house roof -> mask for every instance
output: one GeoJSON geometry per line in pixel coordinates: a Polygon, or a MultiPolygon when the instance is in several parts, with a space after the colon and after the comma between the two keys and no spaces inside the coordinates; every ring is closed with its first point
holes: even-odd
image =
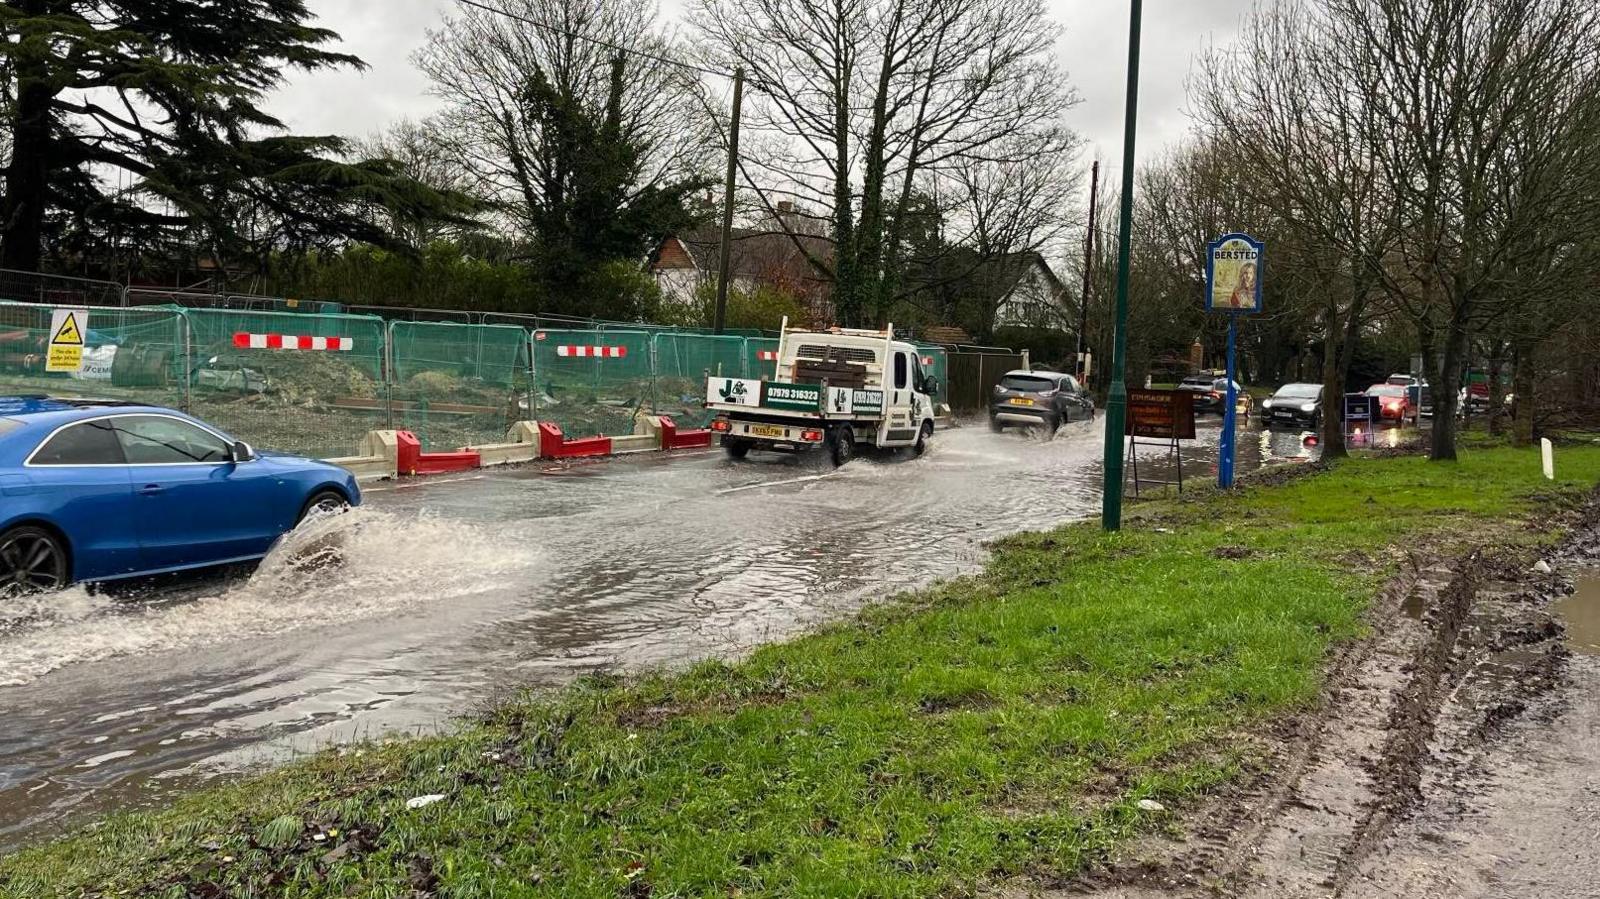
{"type": "Polygon", "coordinates": [[[992,275],[996,286],[1000,288],[1002,296],[1009,295],[1033,271],[1041,271],[1048,281],[1053,294],[1059,297],[1068,289],[1040,253],[1033,251],[1022,252],[1000,255],[986,261],[978,268],[982,275],[992,275]]]}
{"type": "MultiPolygon", "coordinates": [[[[824,275],[813,266],[808,256],[825,264],[832,264],[834,243],[826,237],[799,234],[792,236],[780,231],[743,228],[734,228],[729,264],[733,275],[757,278],[780,272],[808,279],[823,279],[824,275]]],[[[698,271],[714,272],[719,268],[721,244],[719,227],[703,227],[669,237],[680,242],[698,271]]]]}
{"type": "Polygon", "coordinates": [[[1042,272],[1050,293],[1059,300],[1065,298],[1070,291],[1038,252],[1019,252],[984,258],[971,247],[951,247],[936,258],[925,263],[910,281],[915,286],[948,295],[959,295],[999,302],[1011,296],[1032,272],[1042,272]]]}
{"type": "MultiPolygon", "coordinates": [[[[834,256],[834,242],[828,237],[764,229],[734,228],[730,257],[732,276],[756,280],[825,285],[831,282],[831,274],[819,270],[812,260],[831,267],[834,256]]],[[[998,299],[1008,297],[1035,271],[1043,272],[1053,296],[1063,299],[1069,290],[1038,251],[1004,254],[980,260],[976,251],[967,247],[953,247],[939,261],[947,279],[998,299]]],[[[712,273],[718,271],[721,247],[719,227],[707,226],[667,237],[651,256],[651,267],[682,268],[683,255],[697,272],[712,273]],[[674,240],[684,252],[664,252],[674,240]]],[[[923,276],[939,278],[930,271],[923,276]]]]}

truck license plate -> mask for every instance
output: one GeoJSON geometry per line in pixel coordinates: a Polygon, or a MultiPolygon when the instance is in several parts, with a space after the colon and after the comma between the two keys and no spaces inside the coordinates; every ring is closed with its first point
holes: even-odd
{"type": "Polygon", "coordinates": [[[766,425],[753,425],[748,429],[752,435],[763,437],[776,438],[784,438],[786,435],[786,430],[782,427],[766,425]]]}

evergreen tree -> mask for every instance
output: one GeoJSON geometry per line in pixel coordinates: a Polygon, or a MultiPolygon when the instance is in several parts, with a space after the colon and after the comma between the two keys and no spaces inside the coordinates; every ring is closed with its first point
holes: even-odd
{"type": "Polygon", "coordinates": [[[390,242],[371,210],[379,206],[419,214],[461,216],[471,208],[461,197],[432,190],[405,176],[391,160],[343,163],[344,141],[336,137],[293,136],[259,105],[287,71],[363,65],[355,56],[325,49],[338,35],[312,25],[304,0],[16,0],[0,5],[0,71],[6,91],[0,126],[11,138],[0,208],[0,267],[36,270],[45,255],[82,258],[108,234],[149,251],[183,246],[226,259],[278,247],[300,248],[346,238],[386,245],[390,242]]]}
{"type": "Polygon", "coordinates": [[[638,311],[615,308],[612,285],[595,277],[610,261],[642,259],[662,236],[698,224],[687,200],[712,182],[695,175],[643,184],[640,171],[645,148],[624,126],[623,97],[627,84],[623,59],[612,60],[609,85],[603,109],[593,109],[579,96],[555,86],[544,70],[537,68],[530,73],[523,100],[526,118],[537,123],[538,143],[523,164],[538,175],[538,190],[528,192],[527,211],[535,270],[540,273],[551,308],[574,314],[626,316],[638,311]]]}

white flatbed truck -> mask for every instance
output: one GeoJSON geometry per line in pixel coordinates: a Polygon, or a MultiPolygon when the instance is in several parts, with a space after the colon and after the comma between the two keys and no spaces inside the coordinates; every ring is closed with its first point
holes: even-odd
{"type": "Polygon", "coordinates": [[[904,448],[920,455],[934,431],[934,396],[938,386],[923,368],[918,351],[911,343],[894,340],[892,328],[883,331],[833,328],[826,331],[790,331],[785,321],[770,376],[753,379],[710,377],[707,383],[706,406],[718,414],[712,425],[729,457],[742,458],[752,449],[799,453],[825,450],[836,466],[852,459],[859,447],[904,448]]]}

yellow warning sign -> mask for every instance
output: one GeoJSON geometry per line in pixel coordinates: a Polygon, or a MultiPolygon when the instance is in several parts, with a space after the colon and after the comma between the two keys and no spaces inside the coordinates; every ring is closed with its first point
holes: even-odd
{"type": "Polygon", "coordinates": [[[56,372],[76,373],[82,370],[84,349],[88,320],[88,309],[58,309],[53,310],[50,332],[51,336],[46,359],[46,372],[56,372]]]}
{"type": "Polygon", "coordinates": [[[85,343],[77,323],[76,315],[69,311],[59,328],[55,328],[55,333],[50,342],[54,345],[72,345],[81,346],[85,343]]]}

